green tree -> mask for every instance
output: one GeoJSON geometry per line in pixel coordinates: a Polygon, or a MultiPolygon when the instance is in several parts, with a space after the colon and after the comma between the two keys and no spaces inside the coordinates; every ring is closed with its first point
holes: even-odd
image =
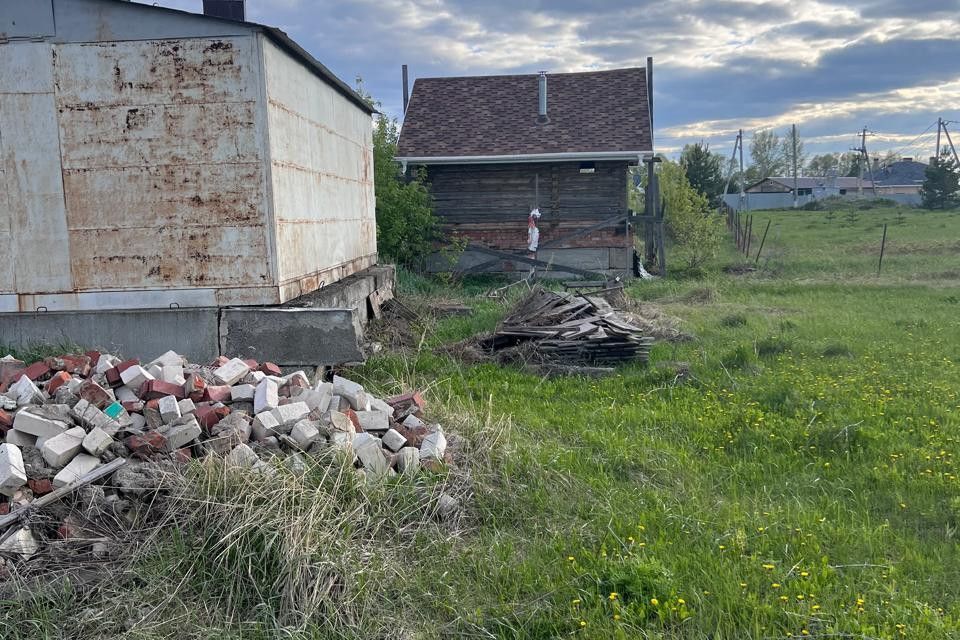
{"type": "Polygon", "coordinates": [[[662,200],[665,211],[666,228],[671,238],[681,250],[690,268],[698,268],[706,261],[717,254],[723,237],[723,230],[721,218],[714,214],[708,198],[692,186],[683,167],[677,163],[665,159],[658,165],[658,176],[662,200]]]}
{"type": "Polygon", "coordinates": [[[925,171],[925,179],[921,190],[922,204],[925,209],[948,209],[960,206],[960,167],[945,147],[938,158],[934,159],[925,171]]]}
{"type": "Polygon", "coordinates": [[[374,152],[374,177],[376,200],[377,239],[379,255],[405,266],[416,266],[433,251],[433,243],[437,235],[438,223],[433,211],[433,203],[428,189],[423,171],[415,172],[411,179],[407,180],[401,175],[400,166],[395,159],[398,136],[398,125],[396,120],[380,115],[377,119],[373,134],[374,152]]]}
{"type": "Polygon", "coordinates": [[[759,181],[771,176],[783,175],[785,166],[781,141],[778,135],[772,130],[761,130],[754,133],[750,143],[750,155],[752,162],[751,171],[747,174],[755,181],[759,181]]]}
{"type": "Polygon", "coordinates": [[[692,187],[708,198],[711,203],[715,203],[723,191],[724,181],[722,173],[722,160],[718,155],[710,151],[709,144],[702,141],[691,145],[685,145],[681,153],[680,162],[692,187]]]}
{"type": "Polygon", "coordinates": [[[833,153],[826,153],[824,154],[818,154],[811,157],[805,168],[807,175],[824,177],[834,174],[838,171],[839,165],[839,154],[833,153]]]}

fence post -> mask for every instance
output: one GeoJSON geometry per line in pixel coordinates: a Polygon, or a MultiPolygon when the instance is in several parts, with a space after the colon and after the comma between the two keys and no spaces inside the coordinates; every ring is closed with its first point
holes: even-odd
{"type": "Polygon", "coordinates": [[[879,260],[878,267],[878,277],[881,271],[884,254],[885,248],[885,243],[887,235],[887,224],[885,223],[884,225],[882,241],[879,260]]]}

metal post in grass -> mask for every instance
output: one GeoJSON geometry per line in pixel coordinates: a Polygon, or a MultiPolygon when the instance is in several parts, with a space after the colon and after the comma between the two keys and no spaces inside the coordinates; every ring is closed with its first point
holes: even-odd
{"type": "Polygon", "coordinates": [[[752,242],[752,231],[753,215],[751,214],[748,218],[746,229],[744,244],[744,253],[747,257],[750,252],[750,246],[752,242]]]}
{"type": "Polygon", "coordinates": [[[878,277],[881,271],[885,248],[885,244],[887,235],[887,225],[885,222],[884,226],[881,247],[879,260],[878,267],[878,277]]]}
{"type": "Polygon", "coordinates": [[[767,224],[763,235],[761,241],[755,260],[755,265],[759,264],[759,258],[761,254],[772,220],[773,219],[768,219],[768,224],[767,224]]]}

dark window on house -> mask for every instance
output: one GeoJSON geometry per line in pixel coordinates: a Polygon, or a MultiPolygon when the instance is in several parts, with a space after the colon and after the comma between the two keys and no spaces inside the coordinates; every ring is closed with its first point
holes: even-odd
{"type": "Polygon", "coordinates": [[[581,162],[579,166],[579,173],[584,174],[590,174],[595,173],[596,170],[594,162],[581,162]]]}
{"type": "Polygon", "coordinates": [[[845,189],[840,189],[839,192],[840,195],[845,195],[847,192],[847,190],[845,189]]]}
{"type": "Polygon", "coordinates": [[[812,188],[799,188],[798,191],[798,195],[801,196],[805,196],[812,195],[812,188]]]}

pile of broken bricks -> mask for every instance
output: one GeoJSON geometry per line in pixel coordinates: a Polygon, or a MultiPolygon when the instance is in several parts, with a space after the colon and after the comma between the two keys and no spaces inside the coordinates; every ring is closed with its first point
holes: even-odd
{"type": "MultiPolygon", "coordinates": [[[[13,516],[54,491],[66,492],[89,481],[103,465],[121,465],[103,484],[108,498],[120,500],[143,492],[136,479],[156,467],[174,467],[196,458],[214,456],[228,466],[270,475],[277,471],[270,459],[282,455],[287,468],[305,470],[308,457],[339,451],[351,456],[358,473],[371,481],[400,473],[414,476],[422,467],[436,472],[451,461],[442,427],[424,422],[422,397],[416,392],[382,400],[367,393],[362,385],[340,376],[313,384],[302,370],[285,376],[275,364],[223,357],[208,365],[192,364],[172,350],[147,363],[96,352],[51,357],[28,365],[10,356],[0,358],[0,522],[0,552],[28,558],[40,548],[36,535],[13,516]]],[[[69,534],[70,526],[59,527],[60,536],[69,534]]]]}

